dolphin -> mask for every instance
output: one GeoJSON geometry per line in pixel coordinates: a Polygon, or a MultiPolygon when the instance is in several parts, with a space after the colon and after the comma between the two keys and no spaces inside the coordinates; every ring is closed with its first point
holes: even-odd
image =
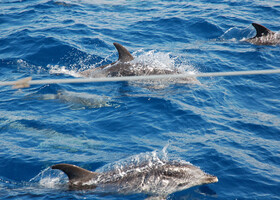
{"type": "Polygon", "coordinates": [[[84,93],[80,92],[76,92],[64,90],[58,90],[56,94],[31,94],[26,96],[25,98],[27,99],[48,100],[58,100],[62,103],[64,103],[69,104],[71,109],[75,109],[94,108],[108,107],[112,106],[111,101],[112,103],[112,99],[110,97],[101,95],[84,93]]]}
{"type": "Polygon", "coordinates": [[[270,30],[264,26],[256,23],[252,23],[252,24],[256,30],[256,35],[252,38],[247,39],[244,41],[246,41],[253,44],[258,45],[279,45],[280,43],[280,34],[274,32],[270,30]]]}
{"type": "Polygon", "coordinates": [[[57,164],[52,166],[51,168],[61,170],[67,175],[69,180],[68,185],[70,190],[78,190],[93,189],[98,191],[98,188],[102,190],[119,193],[120,194],[140,194],[138,193],[146,194],[150,197],[159,198],[166,198],[169,194],[187,189],[194,186],[218,182],[218,177],[205,173],[199,168],[189,163],[174,161],[161,161],[156,163],[144,162],[135,166],[133,165],[126,166],[119,169],[115,169],[100,173],[89,171],[80,167],[70,164],[57,164]]]}
{"type": "MultiPolygon", "coordinates": [[[[111,77],[132,76],[155,75],[174,74],[178,74],[183,73],[176,69],[162,69],[150,67],[146,65],[144,65],[140,63],[134,63],[135,59],[134,58],[131,54],[125,47],[120,44],[115,42],[113,44],[117,50],[118,52],[118,56],[119,56],[118,60],[112,63],[91,69],[80,72],[79,75],[83,76],[84,77],[90,77],[94,78],[99,77],[111,77]]],[[[199,85],[199,81],[196,78],[192,77],[188,77],[188,78],[179,79],[185,83],[198,83],[199,85]]]]}

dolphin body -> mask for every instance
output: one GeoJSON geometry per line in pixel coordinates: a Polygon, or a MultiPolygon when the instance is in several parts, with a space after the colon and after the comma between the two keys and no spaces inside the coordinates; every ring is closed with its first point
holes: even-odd
{"type": "Polygon", "coordinates": [[[258,45],[280,45],[280,34],[272,31],[262,25],[256,23],[252,23],[252,24],[256,30],[256,35],[252,38],[247,39],[244,41],[246,41],[253,44],[258,45]]]}
{"type": "Polygon", "coordinates": [[[51,168],[61,170],[68,176],[69,180],[68,184],[70,189],[74,190],[93,189],[97,191],[101,188],[101,191],[112,192],[122,194],[132,194],[143,193],[149,195],[149,199],[160,198],[160,199],[165,198],[170,194],[175,192],[184,190],[194,186],[218,182],[218,177],[206,173],[197,167],[189,163],[183,163],[175,161],[162,161],[157,163],[153,163],[145,162],[136,166],[132,165],[127,166],[120,169],[116,169],[102,173],[92,172],[74,165],[68,164],[57,164],[52,166],[51,168]]]}
{"type": "Polygon", "coordinates": [[[64,90],[58,90],[56,94],[33,94],[26,96],[27,99],[48,100],[58,100],[63,103],[69,104],[72,109],[96,108],[106,107],[108,107],[112,106],[111,102],[112,100],[110,97],[101,95],[84,93],[80,92],[75,92],[64,90]]]}
{"type": "MultiPolygon", "coordinates": [[[[183,73],[176,69],[162,69],[149,67],[139,63],[135,63],[134,57],[130,54],[130,53],[125,47],[118,43],[113,43],[118,52],[119,57],[118,60],[112,63],[105,65],[92,69],[86,70],[79,73],[81,76],[86,77],[90,77],[94,78],[99,77],[111,77],[132,76],[156,75],[173,74],[178,74],[183,73]]],[[[187,77],[185,78],[181,78],[180,81],[182,83],[198,83],[199,85],[199,81],[196,78],[192,77],[187,77]]]]}

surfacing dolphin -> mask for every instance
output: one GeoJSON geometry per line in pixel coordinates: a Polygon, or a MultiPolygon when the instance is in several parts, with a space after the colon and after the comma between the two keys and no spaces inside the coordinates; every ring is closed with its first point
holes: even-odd
{"type": "MultiPolygon", "coordinates": [[[[113,43],[118,52],[119,57],[118,60],[112,63],[91,69],[80,72],[80,75],[86,77],[93,77],[91,78],[100,77],[110,77],[133,76],[156,75],[173,74],[181,74],[182,72],[176,69],[166,69],[156,68],[139,63],[135,63],[134,57],[130,54],[130,53],[125,47],[118,43],[113,43]]],[[[198,79],[191,77],[186,78],[180,79],[182,83],[199,83],[198,79]]]]}
{"type": "Polygon", "coordinates": [[[53,169],[58,169],[64,172],[68,176],[69,180],[68,184],[70,189],[74,190],[93,189],[98,190],[99,187],[108,192],[115,192],[121,194],[135,194],[142,193],[146,194],[151,198],[166,198],[169,194],[187,189],[194,186],[218,182],[218,177],[206,173],[197,167],[189,163],[183,163],[176,161],[161,161],[155,163],[145,162],[138,165],[130,165],[122,168],[100,173],[90,171],[71,164],[57,164],[50,167],[53,169]]]}
{"type": "Polygon", "coordinates": [[[256,45],[280,45],[280,34],[272,31],[262,25],[256,23],[252,23],[252,24],[256,30],[256,35],[252,38],[246,39],[245,41],[249,42],[256,45]]]}

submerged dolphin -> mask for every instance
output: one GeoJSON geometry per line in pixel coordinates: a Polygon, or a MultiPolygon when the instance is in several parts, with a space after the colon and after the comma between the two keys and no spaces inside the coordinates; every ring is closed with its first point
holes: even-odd
{"type": "MultiPolygon", "coordinates": [[[[165,69],[155,68],[138,63],[134,63],[134,58],[130,53],[125,47],[118,43],[113,43],[118,52],[119,57],[118,60],[112,63],[105,65],[92,69],[87,70],[80,72],[80,75],[86,77],[101,77],[99,76],[108,77],[133,76],[153,75],[174,74],[178,74],[183,73],[176,69],[165,69]]],[[[199,82],[196,78],[192,77],[188,77],[188,78],[179,79],[185,83],[199,83],[199,82]]]]}
{"type": "Polygon", "coordinates": [[[50,168],[62,170],[69,178],[69,189],[96,189],[101,188],[111,192],[116,192],[122,194],[131,194],[142,193],[147,194],[151,197],[156,197],[165,198],[170,194],[179,191],[187,189],[194,186],[205,184],[219,182],[217,177],[206,173],[197,167],[189,163],[183,163],[175,161],[163,161],[151,164],[148,161],[136,166],[132,165],[102,173],[92,172],[74,165],[68,164],[56,164],[50,168]]]}
{"type": "Polygon", "coordinates": [[[101,95],[84,93],[80,92],[76,92],[64,90],[58,90],[56,94],[33,94],[26,96],[26,99],[48,100],[58,100],[63,103],[69,104],[72,109],[96,108],[106,107],[108,107],[112,106],[111,102],[112,100],[110,97],[101,95]]]}
{"type": "Polygon", "coordinates": [[[249,42],[256,45],[279,45],[280,43],[280,34],[274,32],[270,30],[262,25],[256,23],[252,23],[252,24],[256,30],[256,35],[252,38],[246,39],[245,41],[249,42]]]}

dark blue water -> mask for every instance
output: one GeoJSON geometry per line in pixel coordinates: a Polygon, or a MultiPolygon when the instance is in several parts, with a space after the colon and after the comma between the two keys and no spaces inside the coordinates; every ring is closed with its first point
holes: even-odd
{"type": "MultiPolygon", "coordinates": [[[[38,85],[19,90],[15,90],[7,86],[0,87],[0,199],[143,199],[148,196],[141,194],[124,195],[118,194],[98,194],[91,191],[70,191],[65,189],[66,179],[62,174],[48,168],[54,164],[65,162],[78,165],[91,170],[100,170],[116,163],[126,163],[139,155],[149,156],[153,151],[161,154],[166,146],[169,160],[185,160],[218,177],[220,182],[203,187],[196,187],[172,194],[167,199],[280,199],[280,74],[232,77],[199,78],[200,84],[170,84],[152,83],[148,85],[142,82],[128,82],[38,85]]],[[[76,76],[78,72],[117,60],[117,53],[112,43],[117,42],[123,44],[138,59],[153,63],[158,67],[176,67],[195,72],[214,72],[269,69],[280,69],[280,46],[257,46],[240,40],[254,36],[255,32],[250,24],[254,22],[262,24],[274,31],[279,31],[280,2],[276,0],[264,1],[205,0],[185,1],[166,1],[84,0],[62,1],[38,0],[0,0],[0,81],[11,81],[30,76],[34,79],[62,79],[76,76]]]]}

